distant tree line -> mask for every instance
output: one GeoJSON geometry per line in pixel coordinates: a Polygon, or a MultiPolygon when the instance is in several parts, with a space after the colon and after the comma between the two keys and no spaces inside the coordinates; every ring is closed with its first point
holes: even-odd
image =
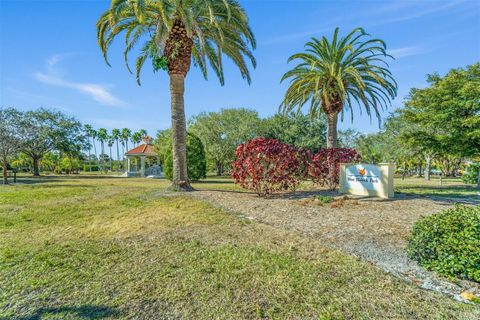
{"type": "Polygon", "coordinates": [[[128,147],[128,143],[138,144],[147,133],[144,129],[134,133],[129,128],[119,129],[114,129],[109,133],[104,127],[96,130],[90,125],[83,125],[76,119],[58,111],[41,108],[36,110],[23,112],[13,108],[2,108],[0,112],[0,154],[4,184],[8,184],[7,169],[29,170],[34,176],[39,176],[41,170],[59,173],[76,173],[80,170],[91,171],[111,171],[116,167],[119,171],[122,166],[123,154],[128,147]],[[116,161],[114,161],[112,148],[116,147],[116,161]],[[100,154],[97,153],[97,142],[101,144],[100,154]],[[123,149],[120,155],[120,145],[123,149]]]}

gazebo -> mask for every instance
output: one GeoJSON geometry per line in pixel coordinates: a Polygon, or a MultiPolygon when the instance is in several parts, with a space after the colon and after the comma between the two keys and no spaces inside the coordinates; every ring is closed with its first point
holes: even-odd
{"type": "Polygon", "coordinates": [[[154,147],[152,144],[153,139],[148,136],[143,138],[142,143],[136,147],[130,150],[125,154],[127,161],[127,168],[126,177],[144,177],[150,175],[154,175],[158,176],[161,175],[161,169],[158,156],[155,152],[154,147]],[[148,166],[147,161],[151,164],[157,164],[148,166]]]}

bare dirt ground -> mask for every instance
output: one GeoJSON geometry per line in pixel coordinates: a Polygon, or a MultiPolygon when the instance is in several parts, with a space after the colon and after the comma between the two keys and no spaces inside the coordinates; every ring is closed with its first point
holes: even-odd
{"type": "MultiPolygon", "coordinates": [[[[270,225],[277,228],[292,230],[322,241],[326,247],[343,251],[375,265],[394,275],[415,283],[424,288],[442,292],[462,301],[460,293],[467,290],[480,293],[480,286],[474,282],[462,281],[454,283],[438,277],[422,268],[406,257],[407,238],[413,225],[420,217],[438,212],[452,206],[458,200],[442,198],[430,198],[410,196],[400,194],[393,200],[386,200],[350,197],[346,200],[338,195],[333,203],[321,205],[318,201],[313,201],[313,195],[321,193],[309,192],[299,192],[292,194],[286,194],[266,199],[250,193],[230,191],[200,191],[192,193],[194,197],[199,198],[225,210],[238,214],[246,218],[270,225]]],[[[467,204],[480,205],[475,200],[467,204]]],[[[329,192],[321,192],[323,196],[329,192]]]]}

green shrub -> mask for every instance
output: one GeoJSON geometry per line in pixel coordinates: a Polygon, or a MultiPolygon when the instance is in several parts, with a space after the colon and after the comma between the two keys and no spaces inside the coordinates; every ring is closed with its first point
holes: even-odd
{"type": "Polygon", "coordinates": [[[313,197],[317,200],[322,204],[326,204],[331,203],[334,199],[334,198],[330,196],[326,196],[318,195],[317,196],[313,197]]]}
{"type": "Polygon", "coordinates": [[[476,184],[478,180],[478,176],[480,168],[480,163],[471,163],[467,168],[465,173],[462,177],[463,182],[466,184],[476,184]]]}
{"type": "Polygon", "coordinates": [[[88,172],[92,171],[93,172],[98,172],[99,170],[99,166],[97,165],[90,165],[84,164],[83,167],[83,171],[88,172]]]}
{"type": "Polygon", "coordinates": [[[457,206],[437,214],[419,219],[415,224],[408,242],[408,253],[409,257],[417,261],[428,270],[432,270],[446,276],[454,276],[460,278],[472,280],[480,282],[480,206],[473,207],[461,206],[457,206]]]}
{"type": "MultiPolygon", "coordinates": [[[[200,139],[196,136],[190,133],[187,133],[186,145],[187,157],[187,161],[188,175],[189,179],[194,181],[206,178],[206,159],[204,146],[200,139]]],[[[172,147],[165,149],[164,167],[164,171],[165,177],[171,180],[173,179],[173,162],[172,147]]],[[[171,139],[170,144],[171,146],[171,139]]]]}

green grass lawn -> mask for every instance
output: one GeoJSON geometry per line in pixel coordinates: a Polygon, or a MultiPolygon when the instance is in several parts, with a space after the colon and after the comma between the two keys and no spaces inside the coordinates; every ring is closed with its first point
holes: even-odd
{"type": "MultiPolygon", "coordinates": [[[[28,179],[29,183],[0,188],[0,319],[167,319],[174,318],[197,319],[306,319],[473,319],[480,316],[480,310],[474,306],[456,302],[439,294],[423,290],[395,278],[370,265],[338,252],[327,250],[314,240],[242,219],[185,196],[173,196],[162,193],[168,183],[162,180],[89,177],[67,178],[50,177],[46,179],[28,179]]],[[[194,185],[198,189],[236,189],[228,179],[217,179],[194,185]]]]}
{"type": "Polygon", "coordinates": [[[441,185],[439,177],[434,176],[429,182],[422,178],[410,177],[404,180],[400,178],[395,178],[395,191],[398,192],[412,195],[423,196],[445,197],[452,198],[469,198],[480,199],[479,192],[480,194],[480,189],[475,188],[475,185],[465,185],[460,178],[444,178],[441,185]]]}

